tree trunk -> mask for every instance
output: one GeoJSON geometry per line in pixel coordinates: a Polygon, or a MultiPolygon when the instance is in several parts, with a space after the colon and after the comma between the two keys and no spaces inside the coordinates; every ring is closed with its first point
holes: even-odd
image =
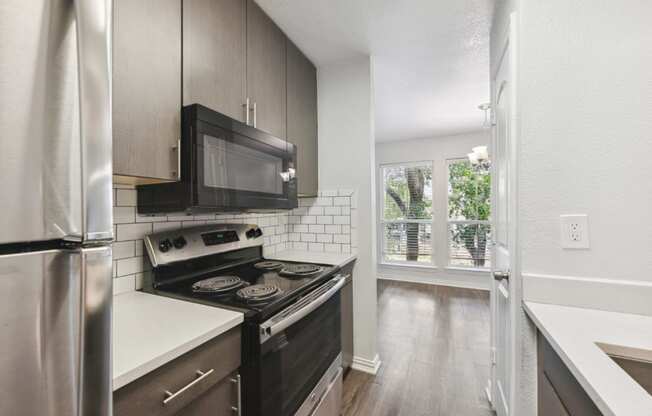
{"type": "MultiPolygon", "coordinates": [[[[408,191],[410,196],[410,200],[407,217],[409,219],[418,219],[418,210],[423,204],[423,198],[425,179],[422,171],[418,168],[407,168],[408,191]]],[[[419,223],[407,223],[406,240],[407,245],[406,250],[406,260],[411,261],[417,261],[419,256],[419,223]]]]}

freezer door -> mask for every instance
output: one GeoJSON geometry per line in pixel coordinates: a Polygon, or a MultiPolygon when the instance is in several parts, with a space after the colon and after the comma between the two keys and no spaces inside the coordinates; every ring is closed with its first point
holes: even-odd
{"type": "Polygon", "coordinates": [[[0,211],[4,213],[0,219],[0,244],[62,238],[74,241],[111,239],[112,235],[112,186],[110,40],[111,14],[111,1],[29,0],[2,0],[0,11],[0,186],[3,192],[0,202],[0,211]]]}
{"type": "Polygon", "coordinates": [[[0,369],[0,415],[79,416],[93,415],[111,416],[111,310],[112,288],[110,247],[71,251],[50,251],[0,256],[0,369]]]}

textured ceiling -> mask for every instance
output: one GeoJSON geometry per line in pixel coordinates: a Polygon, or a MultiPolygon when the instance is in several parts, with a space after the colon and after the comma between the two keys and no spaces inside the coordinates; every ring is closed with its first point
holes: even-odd
{"type": "Polygon", "coordinates": [[[363,54],[373,56],[376,99],[376,141],[385,141],[438,136],[480,130],[484,115],[476,106],[489,100],[489,33],[493,0],[256,0],[299,47],[317,66],[363,54]]]}

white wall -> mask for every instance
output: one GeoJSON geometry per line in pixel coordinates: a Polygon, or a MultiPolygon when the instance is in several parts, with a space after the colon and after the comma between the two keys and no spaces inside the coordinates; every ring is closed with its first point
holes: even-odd
{"type": "MultiPolygon", "coordinates": [[[[518,47],[519,199],[519,252],[525,299],[587,307],[652,314],[649,301],[652,288],[652,222],[648,221],[652,199],[652,165],[649,160],[652,153],[652,76],[652,26],[648,23],[652,12],[652,3],[638,0],[609,1],[569,0],[498,0],[492,33],[492,69],[499,55],[498,38],[506,30],[509,12],[518,11],[518,47]],[[559,214],[582,213],[589,214],[590,250],[565,250],[561,248],[559,214]],[[634,297],[635,287],[646,295],[634,297]]],[[[532,370],[536,365],[532,323],[521,315],[521,368],[517,414],[529,416],[536,414],[536,383],[532,370]]]]}
{"type": "Polygon", "coordinates": [[[370,57],[355,58],[318,67],[319,149],[319,173],[320,189],[354,188],[355,196],[352,207],[356,214],[351,219],[357,231],[356,235],[352,235],[352,246],[357,245],[358,258],[354,275],[354,358],[373,367],[378,363],[376,347],[376,265],[375,236],[375,182],[373,173],[374,167],[374,116],[372,62],[370,57]]]}
{"type": "Polygon", "coordinates": [[[652,2],[632,0],[549,0],[544,2],[529,0],[523,2],[521,17],[521,166],[520,185],[521,199],[522,265],[523,273],[545,274],[652,282],[652,224],[649,220],[652,206],[652,135],[652,23],[652,2]],[[589,214],[590,250],[563,250],[560,246],[559,214],[584,213],[589,214]]]}
{"type": "MultiPolygon", "coordinates": [[[[437,267],[425,269],[420,267],[394,266],[379,264],[378,273],[381,278],[393,279],[485,289],[490,287],[489,272],[474,272],[457,270],[446,268],[448,259],[447,252],[448,239],[446,226],[447,216],[447,159],[464,158],[471,151],[472,147],[489,144],[490,133],[486,130],[480,130],[476,133],[421,139],[380,143],[376,144],[377,186],[382,187],[380,176],[380,165],[387,164],[409,162],[433,161],[433,190],[435,225],[433,232],[433,241],[435,253],[435,263],[437,267]]],[[[378,207],[382,206],[383,191],[377,187],[377,201],[378,207]]]]}

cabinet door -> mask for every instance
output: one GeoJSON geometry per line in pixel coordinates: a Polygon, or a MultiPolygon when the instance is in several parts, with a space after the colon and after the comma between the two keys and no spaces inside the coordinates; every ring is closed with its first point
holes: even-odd
{"type": "Polygon", "coordinates": [[[316,196],[318,188],[318,153],[317,130],[317,91],[316,68],[289,39],[287,45],[287,140],[297,145],[297,171],[299,196],[316,196]]]}
{"type": "Polygon", "coordinates": [[[247,0],[247,95],[256,105],[256,127],[282,139],[286,139],[286,69],[285,36],[276,25],[253,0],[247,0]]]}
{"type": "Polygon", "coordinates": [[[183,105],[198,103],[241,121],[245,121],[245,44],[246,4],[244,0],[183,0],[183,105]]]}
{"type": "Polygon", "coordinates": [[[114,0],[113,56],[113,146],[114,174],[120,175],[168,180],[176,180],[177,171],[177,157],[174,149],[180,134],[181,72],[181,4],[179,0],[114,0]]]}

